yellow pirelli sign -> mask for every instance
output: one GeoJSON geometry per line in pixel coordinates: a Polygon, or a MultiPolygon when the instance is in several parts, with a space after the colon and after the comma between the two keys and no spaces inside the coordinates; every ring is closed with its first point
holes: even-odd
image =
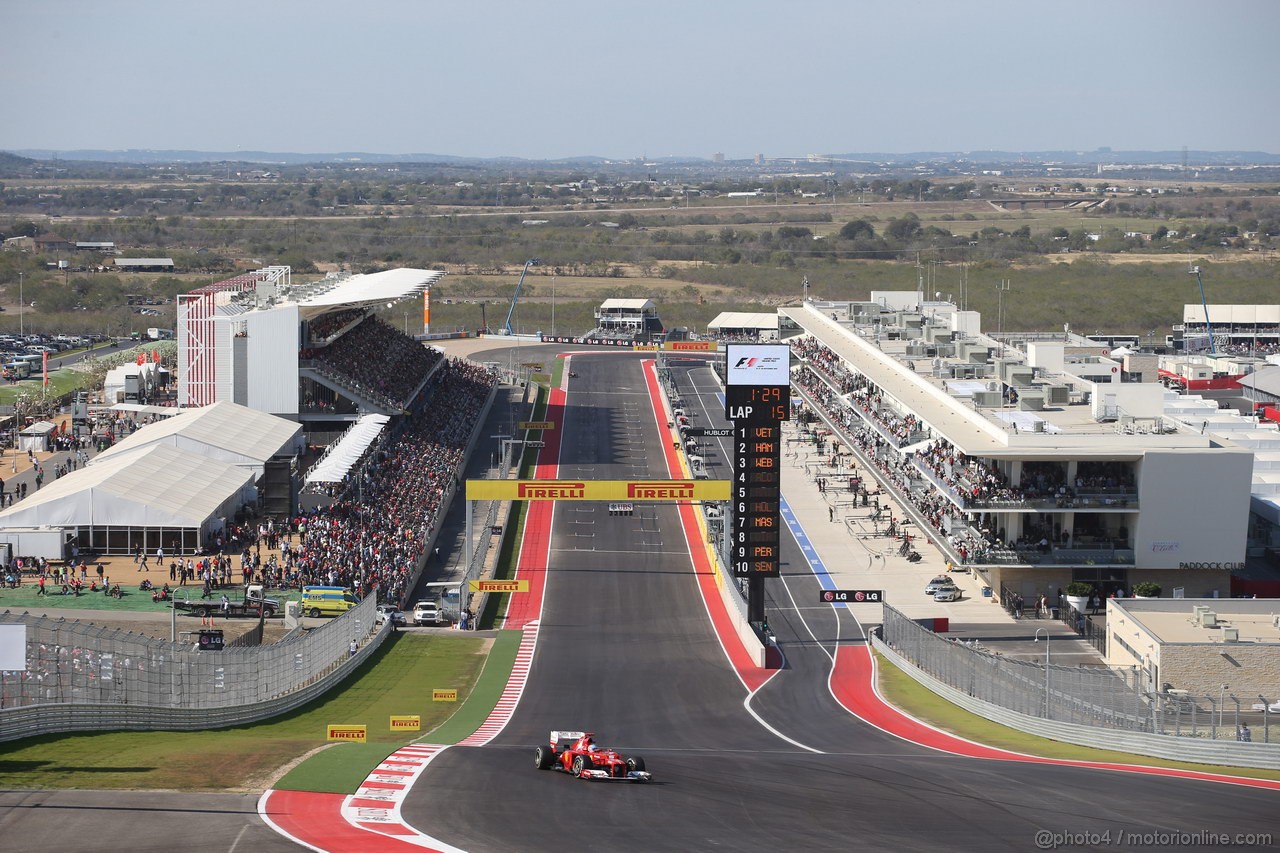
{"type": "Polygon", "coordinates": [[[520,430],[555,430],[555,423],[550,421],[523,421],[518,424],[520,430]]]}
{"type": "Polygon", "coordinates": [[[637,344],[633,346],[633,351],[657,351],[660,347],[656,344],[637,344]]]}
{"type": "Polygon", "coordinates": [[[612,501],[726,501],[730,499],[731,483],[727,480],[600,480],[596,481],[574,480],[467,480],[466,485],[466,500],[521,500],[612,501]]]}
{"type": "Polygon", "coordinates": [[[472,580],[468,582],[469,591],[475,593],[524,593],[529,591],[529,580],[472,580]]]}
{"type": "Polygon", "coordinates": [[[365,725],[327,725],[327,741],[335,741],[366,742],[367,728],[365,725]]]}
{"type": "Polygon", "coordinates": [[[390,718],[389,727],[391,731],[416,731],[420,730],[421,721],[419,715],[392,715],[390,718]]]}
{"type": "Polygon", "coordinates": [[[432,694],[433,701],[438,702],[456,702],[458,698],[458,691],[455,689],[433,689],[432,694]]]}
{"type": "Polygon", "coordinates": [[[689,352],[713,352],[718,351],[718,343],[713,341],[670,341],[664,343],[663,347],[664,351],[689,352]]]}

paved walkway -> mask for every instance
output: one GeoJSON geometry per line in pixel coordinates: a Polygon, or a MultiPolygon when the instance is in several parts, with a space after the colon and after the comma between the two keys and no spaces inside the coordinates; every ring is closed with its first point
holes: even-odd
{"type": "MultiPolygon", "coordinates": [[[[802,441],[797,423],[784,423],[782,482],[784,520],[803,543],[806,539],[830,576],[832,588],[883,590],[885,601],[912,619],[946,618],[949,626],[939,632],[965,640],[978,640],[988,649],[1012,657],[1040,660],[1044,658],[1044,644],[1033,642],[1038,628],[1052,636],[1052,660],[1056,665],[1101,664],[1097,652],[1061,623],[1050,619],[1012,619],[993,597],[983,595],[982,577],[969,572],[951,572],[964,597],[958,602],[935,602],[923,592],[930,578],[946,573],[946,558],[922,535],[913,542],[922,559],[914,564],[896,552],[901,541],[883,535],[890,513],[900,523],[909,516],[889,492],[868,483],[868,473],[845,448],[833,468],[830,452],[819,455],[812,441],[802,441]],[[873,495],[868,507],[857,506],[847,484],[850,476],[859,476],[873,495]],[[881,522],[872,518],[876,500],[883,509],[881,522]],[[827,479],[826,491],[818,490],[818,478],[827,479]]],[[[864,626],[878,625],[882,617],[879,604],[854,604],[850,609],[864,626]]]]}

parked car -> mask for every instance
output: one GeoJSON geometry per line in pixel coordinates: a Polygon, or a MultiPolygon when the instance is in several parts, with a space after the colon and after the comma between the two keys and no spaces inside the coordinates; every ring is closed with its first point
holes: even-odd
{"type": "Polygon", "coordinates": [[[400,626],[404,626],[407,620],[404,613],[396,608],[394,605],[384,603],[377,605],[376,612],[376,621],[381,624],[389,620],[395,625],[400,626]]]}
{"type": "Polygon", "coordinates": [[[419,626],[426,625],[437,625],[441,620],[441,616],[438,604],[434,601],[420,601],[415,606],[413,614],[413,620],[414,624],[419,626]]]}
{"type": "Polygon", "coordinates": [[[949,602],[958,601],[963,598],[963,592],[957,587],[954,586],[950,587],[940,587],[934,594],[932,599],[936,602],[949,602]]]}
{"type": "Polygon", "coordinates": [[[934,596],[939,590],[946,589],[958,589],[953,579],[947,576],[941,575],[933,578],[928,584],[925,589],[925,594],[929,596],[934,596]]]}

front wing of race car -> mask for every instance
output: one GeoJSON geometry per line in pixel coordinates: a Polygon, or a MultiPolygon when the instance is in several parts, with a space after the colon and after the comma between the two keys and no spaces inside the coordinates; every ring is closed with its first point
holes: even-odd
{"type": "Polygon", "coordinates": [[[584,768],[581,773],[580,778],[594,780],[644,782],[652,781],[652,774],[645,771],[628,771],[625,776],[612,776],[608,770],[594,768],[588,769],[584,768]]]}

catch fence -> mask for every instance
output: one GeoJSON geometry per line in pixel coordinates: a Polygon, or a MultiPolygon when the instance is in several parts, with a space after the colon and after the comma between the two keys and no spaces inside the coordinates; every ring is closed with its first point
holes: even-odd
{"type": "Polygon", "coordinates": [[[289,709],[323,692],[379,646],[387,631],[376,623],[376,601],[371,595],[351,610],[310,631],[294,633],[278,644],[197,651],[193,642],[177,643],[81,622],[0,613],[0,626],[25,626],[27,670],[0,672],[0,741],[52,731],[122,728],[138,729],[159,728],[194,729],[255,721],[289,709]]]}
{"type": "Polygon", "coordinates": [[[1116,669],[1099,666],[1062,666],[1012,658],[987,651],[978,644],[943,638],[885,604],[880,638],[894,653],[928,675],[965,696],[1018,714],[1047,721],[1119,731],[1231,741],[1246,737],[1251,743],[1280,743],[1280,716],[1272,708],[1280,709],[1273,697],[1250,702],[1226,692],[1218,696],[1194,696],[1181,692],[1149,691],[1146,673],[1136,668],[1116,669]]]}

